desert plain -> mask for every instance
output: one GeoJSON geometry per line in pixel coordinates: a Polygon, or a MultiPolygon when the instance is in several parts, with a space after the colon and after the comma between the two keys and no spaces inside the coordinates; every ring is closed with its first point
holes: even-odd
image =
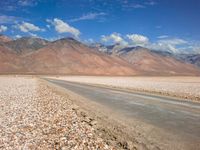
{"type": "Polygon", "coordinates": [[[115,89],[132,92],[145,92],[151,94],[169,96],[180,100],[195,101],[198,105],[200,96],[200,77],[121,77],[77,76],[10,76],[0,76],[0,149],[60,149],[64,150],[69,149],[169,149],[198,149],[198,138],[196,137],[187,143],[185,138],[180,138],[174,133],[167,133],[160,128],[146,122],[145,123],[137,118],[126,119],[126,117],[120,115],[98,103],[91,101],[72,91],[64,89],[47,81],[54,79],[58,80],[62,82],[79,83],[98,87],[115,89]]]}

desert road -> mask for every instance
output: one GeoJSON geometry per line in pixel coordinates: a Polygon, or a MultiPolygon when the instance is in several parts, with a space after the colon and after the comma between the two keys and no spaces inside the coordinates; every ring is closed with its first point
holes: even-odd
{"type": "Polygon", "coordinates": [[[191,140],[200,141],[200,103],[191,102],[187,101],[182,101],[174,99],[167,97],[157,96],[145,94],[129,92],[112,89],[90,85],[83,84],[51,79],[44,79],[50,82],[65,88],[82,96],[88,99],[104,105],[109,108],[118,112],[128,118],[135,118],[140,119],[144,121],[157,127],[161,128],[167,132],[172,132],[173,134],[180,135],[186,137],[191,140]]]}

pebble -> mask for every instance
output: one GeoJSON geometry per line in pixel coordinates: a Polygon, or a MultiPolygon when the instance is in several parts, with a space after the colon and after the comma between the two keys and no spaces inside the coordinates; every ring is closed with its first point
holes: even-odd
{"type": "MultiPolygon", "coordinates": [[[[101,138],[96,135],[93,126],[97,122],[89,118],[85,119],[88,121],[82,121],[82,117],[77,115],[76,110],[67,97],[62,96],[57,94],[50,88],[35,78],[21,77],[0,77],[0,149],[12,150],[15,149],[17,150],[22,149],[26,150],[29,149],[39,149],[43,150],[50,149],[73,150],[88,149],[98,149],[107,150],[113,149],[113,147],[109,145],[101,138]]],[[[84,113],[83,116],[86,117],[84,113]]]]}

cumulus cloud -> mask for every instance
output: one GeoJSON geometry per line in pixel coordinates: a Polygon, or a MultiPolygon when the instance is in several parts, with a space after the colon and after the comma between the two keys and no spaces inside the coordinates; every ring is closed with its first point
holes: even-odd
{"type": "Polygon", "coordinates": [[[188,42],[184,40],[179,38],[174,38],[170,39],[166,39],[157,41],[160,43],[166,44],[177,45],[185,44],[188,42]]]}
{"type": "Polygon", "coordinates": [[[101,16],[105,16],[107,14],[103,12],[99,12],[101,13],[91,13],[85,14],[78,18],[72,19],[69,21],[74,22],[84,20],[92,20],[96,19],[101,16]]]}
{"type": "Polygon", "coordinates": [[[50,23],[54,26],[56,31],[59,33],[69,33],[75,36],[76,37],[78,37],[80,35],[80,31],[77,29],[71,26],[67,23],[61,20],[62,19],[55,18],[52,20],[47,19],[46,21],[50,23]]]}
{"type": "Polygon", "coordinates": [[[15,35],[15,38],[18,39],[22,37],[21,35],[15,35]]]}
{"type": "Polygon", "coordinates": [[[85,41],[88,43],[94,43],[94,40],[91,38],[90,38],[85,41]]]}
{"type": "Polygon", "coordinates": [[[111,35],[105,36],[106,35],[101,36],[101,40],[106,43],[111,44],[119,43],[119,44],[131,47],[132,46],[142,46],[151,49],[161,51],[166,51],[174,53],[187,53],[185,52],[194,53],[200,53],[200,44],[198,43],[190,42],[180,38],[169,38],[169,36],[165,35],[160,36],[159,39],[154,42],[151,42],[148,37],[138,34],[128,34],[124,36],[118,33],[112,33],[111,35]]]}
{"type": "Polygon", "coordinates": [[[139,46],[144,46],[148,44],[149,42],[149,41],[148,37],[147,37],[143,35],[135,34],[127,34],[126,36],[131,42],[131,44],[139,46]]]}
{"type": "Polygon", "coordinates": [[[11,24],[19,21],[20,19],[21,21],[21,18],[13,16],[4,15],[0,15],[0,24],[11,24]]]}
{"type": "Polygon", "coordinates": [[[194,52],[200,54],[200,45],[198,48],[197,46],[194,50],[194,52]]]}
{"type": "Polygon", "coordinates": [[[83,43],[88,44],[94,44],[95,42],[95,40],[91,38],[83,40],[82,41],[83,43]]]}
{"type": "Polygon", "coordinates": [[[39,31],[44,31],[44,29],[42,29],[39,27],[33,24],[26,22],[22,22],[22,24],[17,24],[19,25],[15,26],[23,32],[29,32],[34,31],[32,32],[39,31]]]}
{"type": "Polygon", "coordinates": [[[191,41],[189,42],[188,42],[187,46],[183,47],[182,50],[183,51],[186,53],[189,53],[200,54],[200,42],[198,41],[191,41]]]}
{"type": "Polygon", "coordinates": [[[57,36],[59,37],[54,37],[44,38],[48,41],[52,41],[51,42],[58,40],[65,37],[61,36],[57,36]]]}
{"type": "Polygon", "coordinates": [[[34,33],[30,33],[29,31],[29,35],[32,37],[38,37],[38,35],[34,33]]]}
{"type": "Polygon", "coordinates": [[[188,42],[182,39],[178,38],[172,38],[170,39],[165,39],[159,40],[156,42],[149,45],[150,48],[157,50],[169,51],[175,53],[181,52],[180,51],[187,43],[188,45],[188,42]]]}
{"type": "Polygon", "coordinates": [[[129,44],[121,37],[122,36],[118,33],[115,32],[107,36],[103,35],[101,36],[101,40],[104,42],[110,42],[115,44],[116,43],[125,44],[123,45],[129,44]]]}
{"type": "Polygon", "coordinates": [[[1,25],[0,28],[0,32],[4,32],[7,31],[7,26],[1,25]]]}

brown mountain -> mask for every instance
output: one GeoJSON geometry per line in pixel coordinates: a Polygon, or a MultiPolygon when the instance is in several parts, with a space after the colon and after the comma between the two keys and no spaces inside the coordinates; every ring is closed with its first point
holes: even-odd
{"type": "Polygon", "coordinates": [[[190,64],[179,61],[169,55],[162,55],[141,47],[131,48],[117,49],[113,55],[109,55],[105,53],[96,51],[97,49],[91,48],[72,38],[64,38],[53,42],[49,42],[45,40],[37,38],[23,38],[15,40],[0,43],[0,73],[7,74],[13,73],[22,74],[56,74],[87,75],[195,75],[200,74],[200,72],[197,68],[190,64]]]}
{"type": "Polygon", "coordinates": [[[21,61],[19,57],[14,53],[13,52],[12,50],[8,49],[1,45],[0,46],[0,73],[6,74],[7,73],[14,73],[18,71],[20,71],[24,68],[20,65],[20,61],[21,61]]]}
{"type": "Polygon", "coordinates": [[[15,52],[19,54],[24,53],[22,54],[27,54],[27,53],[35,51],[41,48],[42,48],[48,44],[48,40],[47,42],[46,40],[35,37],[24,37],[4,43],[4,46],[11,49],[15,52]]]}
{"type": "Polygon", "coordinates": [[[118,55],[123,59],[127,61],[132,64],[133,67],[136,68],[145,74],[152,75],[198,75],[200,71],[198,68],[191,64],[181,61],[180,61],[169,55],[164,55],[150,50],[146,48],[140,47],[128,47],[130,48],[125,48],[118,51],[117,55],[118,55]]]}
{"type": "Polygon", "coordinates": [[[12,41],[12,39],[4,35],[1,35],[0,33],[0,43],[4,43],[7,42],[12,41]]]}
{"type": "Polygon", "coordinates": [[[8,73],[15,72],[19,73],[40,74],[68,74],[91,75],[134,75],[138,73],[137,70],[133,69],[130,64],[123,60],[117,57],[113,56],[109,56],[96,51],[81,43],[71,38],[64,38],[66,39],[61,39],[54,42],[49,43],[42,48],[35,50],[34,49],[30,52],[25,55],[17,50],[17,54],[15,53],[15,49],[11,46],[6,45],[6,47],[2,47],[1,50],[3,52],[7,51],[6,56],[2,56],[0,63],[3,67],[0,68],[0,72],[4,74],[7,70],[8,73]],[[8,69],[6,70],[1,68],[6,68],[5,64],[7,64],[8,69]],[[18,62],[13,67],[13,61],[18,62]]]}
{"type": "Polygon", "coordinates": [[[187,62],[195,65],[199,67],[200,69],[200,54],[181,54],[183,55],[178,55],[177,58],[179,59],[187,62]]]}

